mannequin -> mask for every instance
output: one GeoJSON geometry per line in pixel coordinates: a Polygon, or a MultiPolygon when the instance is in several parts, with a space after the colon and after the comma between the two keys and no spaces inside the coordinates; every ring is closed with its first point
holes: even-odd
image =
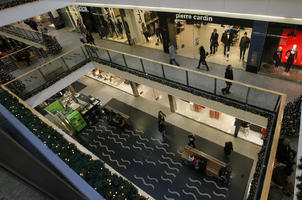
{"type": "Polygon", "coordinates": [[[298,53],[297,46],[298,45],[294,44],[292,49],[290,49],[286,52],[286,56],[285,58],[287,59],[286,70],[284,71],[289,72],[290,69],[294,62],[295,61],[296,61],[298,53]],[[289,56],[287,56],[288,54],[289,52],[289,56]]]}
{"type": "Polygon", "coordinates": [[[273,61],[275,68],[279,68],[278,67],[281,63],[282,55],[283,51],[282,47],[279,47],[275,52],[273,55],[273,61]]]}

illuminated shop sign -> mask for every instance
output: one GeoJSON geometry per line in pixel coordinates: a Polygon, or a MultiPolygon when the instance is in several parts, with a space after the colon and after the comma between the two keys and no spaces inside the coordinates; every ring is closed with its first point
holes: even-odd
{"type": "Polygon", "coordinates": [[[79,13],[80,12],[89,12],[87,8],[87,7],[82,6],[78,6],[79,13]]]}
{"type": "Polygon", "coordinates": [[[199,15],[183,14],[176,14],[176,19],[189,20],[203,21],[208,22],[213,22],[213,17],[212,17],[205,15],[199,15]]]}

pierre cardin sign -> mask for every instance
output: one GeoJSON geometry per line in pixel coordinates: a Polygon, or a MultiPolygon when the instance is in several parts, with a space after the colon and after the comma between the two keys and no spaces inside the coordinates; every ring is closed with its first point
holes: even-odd
{"type": "Polygon", "coordinates": [[[200,15],[184,14],[176,14],[176,19],[189,20],[203,21],[208,22],[213,22],[213,17],[205,15],[200,15]]]}

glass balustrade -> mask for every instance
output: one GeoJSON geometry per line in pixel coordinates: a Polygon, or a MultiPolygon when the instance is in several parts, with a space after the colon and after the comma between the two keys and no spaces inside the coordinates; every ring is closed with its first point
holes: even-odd
{"type": "Polygon", "coordinates": [[[245,105],[251,105],[260,108],[264,110],[275,111],[278,109],[278,105],[280,98],[280,94],[271,91],[255,87],[234,81],[232,83],[229,94],[223,94],[222,89],[226,88],[226,81],[222,78],[206,74],[189,69],[179,67],[144,58],[138,57],[134,55],[126,54],[105,48],[88,45],[83,45],[38,68],[19,77],[7,85],[7,87],[16,92],[22,99],[26,99],[36,94],[40,91],[48,87],[60,79],[69,74],[73,71],[79,68],[88,62],[93,61],[113,67],[117,67],[122,70],[127,70],[140,76],[154,77],[162,82],[166,82],[169,86],[174,86],[180,89],[184,89],[201,95],[201,96],[210,95],[215,98],[219,97],[221,99],[231,102],[237,102],[244,106],[245,105]],[[16,89],[16,85],[24,84],[24,89],[16,89]]]}

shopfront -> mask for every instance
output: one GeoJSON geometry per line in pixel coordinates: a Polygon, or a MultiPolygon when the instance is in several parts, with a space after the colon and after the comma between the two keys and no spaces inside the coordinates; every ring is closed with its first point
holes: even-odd
{"type": "Polygon", "coordinates": [[[302,50],[302,26],[285,24],[277,23],[269,23],[268,29],[265,42],[264,47],[262,58],[262,63],[260,68],[260,72],[266,73],[274,76],[293,80],[297,81],[302,82],[302,58],[300,53],[302,50]]]}
{"type": "Polygon", "coordinates": [[[263,139],[262,139],[266,129],[249,123],[236,118],[230,115],[225,114],[215,110],[195,103],[181,98],[171,96],[166,93],[144,85],[138,85],[138,89],[140,96],[140,98],[144,98],[150,101],[155,102],[165,107],[175,113],[219,130],[223,132],[243,139],[261,146],[263,143],[263,139]]]}
{"type": "Polygon", "coordinates": [[[107,72],[105,72],[97,68],[87,74],[87,76],[93,79],[111,86],[127,93],[131,95],[133,95],[133,91],[130,84],[130,81],[121,77],[117,76],[107,72]]]}
{"type": "Polygon", "coordinates": [[[174,27],[170,27],[169,32],[172,28],[176,29],[175,34],[175,44],[177,47],[177,53],[180,55],[191,58],[199,59],[200,55],[200,48],[202,45],[207,53],[208,53],[207,62],[223,65],[230,64],[234,67],[244,69],[247,61],[248,54],[252,31],[252,21],[248,20],[225,18],[204,15],[184,14],[175,14],[174,27]]]}

